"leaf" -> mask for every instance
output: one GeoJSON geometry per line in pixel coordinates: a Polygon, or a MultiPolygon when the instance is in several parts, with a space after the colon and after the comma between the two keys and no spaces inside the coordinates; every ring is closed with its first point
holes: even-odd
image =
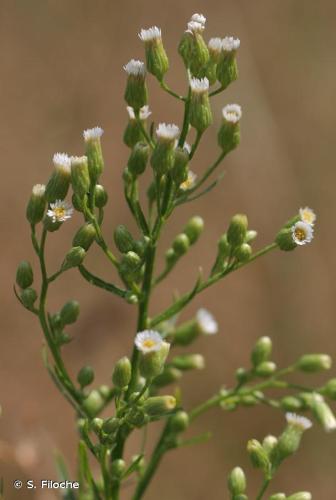
{"type": "MultiPolygon", "coordinates": [[[[55,457],[56,467],[60,480],[61,481],[71,480],[70,479],[66,465],[63,457],[60,453],[56,451],[55,453],[55,457]]],[[[76,500],[76,497],[74,492],[70,489],[66,489],[61,492],[61,494],[63,499],[66,500],[76,500]]]]}

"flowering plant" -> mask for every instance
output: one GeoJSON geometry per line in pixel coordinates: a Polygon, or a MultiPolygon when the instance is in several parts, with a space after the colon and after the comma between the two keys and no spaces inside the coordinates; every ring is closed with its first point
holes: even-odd
{"type": "MultiPolygon", "coordinates": [[[[273,250],[291,251],[312,241],[316,216],[310,208],[303,208],[283,226],[270,244],[256,251],[251,248],[258,232],[249,228],[247,215],[235,214],[217,243],[217,252],[209,276],[199,274],[192,289],[175,299],[168,308],[154,315],[149,314],[151,294],[200,238],[205,223],[199,215],[192,217],[173,241],[165,256],[165,267],[157,275],[155,266],[158,241],[166,222],[179,207],[206,194],[217,186],[221,176],[211,181],[225,157],[239,145],[242,110],[238,104],[226,104],[222,111],[222,122],[218,131],[219,154],[213,163],[198,175],[189,168],[205,131],[212,123],[211,97],[224,91],[238,77],[237,56],[240,40],[232,37],[213,38],[206,44],[203,35],[206,19],[202,14],[193,14],[177,48],[187,70],[187,96],[180,96],[167,85],[165,76],[169,68],[169,61],[163,45],[160,28],[142,29],[139,36],[145,47],[146,63],[133,59],[124,66],[127,77],[125,96],[129,118],[123,141],[131,150],[123,176],[125,199],[139,231],[136,238],[123,224],[114,229],[114,241],[117,253],[111,249],[103,234],[103,225],[108,196],[100,180],[104,167],[101,139],[104,131],[98,126],[84,131],[85,156],[78,156],[56,153],[53,158],[53,171],[47,183],[34,186],[27,207],[26,216],[31,228],[31,239],[40,266],[41,286],[39,293],[33,287],[34,277],[31,264],[26,261],[20,263],[17,270],[15,294],[23,306],[37,317],[45,337],[44,361],[51,378],[75,411],[80,439],[78,453],[80,490],[66,494],[66,498],[118,500],[122,485],[131,476],[135,479],[134,500],[142,499],[162,459],[168,451],[208,439],[208,433],[186,439],[183,434],[199,416],[214,406],[231,411],[239,407],[266,404],[286,413],[286,426],[280,437],[266,436],[262,443],[255,439],[248,441],[247,449],[253,465],[261,470],[263,481],[256,500],[264,498],[273,477],[284,460],[298,450],[304,431],[311,427],[311,420],[296,413],[309,411],[327,432],[336,429],[336,419],[325,399],[336,399],[336,379],[331,379],[323,387],[302,386],[286,378],[296,372],[313,373],[330,369],[332,360],[326,354],[305,354],[288,367],[279,369],[272,360],[272,343],[269,337],[261,337],[251,351],[251,367],[236,370],[236,387],[219,390],[206,401],[191,409],[183,402],[180,389],[165,389],[177,383],[186,371],[202,370],[205,364],[203,356],[189,351],[179,355],[172,354],[175,346],[190,348],[200,335],[215,335],[219,327],[211,313],[202,307],[190,321],[180,322],[179,315],[199,293],[273,250]],[[117,296],[139,310],[131,357],[122,357],[113,367],[111,384],[89,389],[94,381],[94,370],[89,366],[82,367],[74,381],[64,362],[62,349],[72,340],[68,330],[79,316],[79,303],[73,300],[66,303],[59,312],[47,311],[47,296],[53,281],[75,268],[87,282],[117,296]],[[163,90],[180,101],[184,108],[183,125],[161,123],[155,128],[147,125],[151,113],[148,106],[147,72],[154,76],[163,90]],[[57,272],[48,273],[45,256],[47,239],[76,213],[84,219],[74,235],[72,244],[57,272]],[[86,254],[94,243],[98,245],[119,276],[119,284],[111,283],[91,272],[85,263],[86,254]],[[131,462],[126,464],[124,452],[128,438],[137,428],[144,433],[143,445],[131,462]],[[145,442],[150,423],[163,421],[162,433],[152,453],[147,453],[145,442]],[[152,174],[147,191],[147,209],[139,198],[141,175],[151,167],[152,174]],[[285,392],[276,398],[267,394],[269,388],[285,392]],[[194,128],[192,147],[186,141],[194,128]],[[72,189],[72,204],[64,200],[72,189]],[[89,454],[95,459],[100,473],[89,459],[89,454]]],[[[248,499],[246,475],[239,466],[228,475],[229,495],[234,500],[248,499]]],[[[268,497],[273,500],[304,500],[312,498],[308,491],[291,494],[276,493],[268,497]]],[[[62,462],[59,467],[63,481],[69,478],[62,462]]]]}

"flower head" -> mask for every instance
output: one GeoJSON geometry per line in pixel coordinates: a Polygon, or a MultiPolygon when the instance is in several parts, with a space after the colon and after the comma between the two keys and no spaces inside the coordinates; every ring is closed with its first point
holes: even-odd
{"type": "Polygon", "coordinates": [[[167,141],[171,141],[177,139],[178,135],[179,135],[180,131],[178,126],[174,124],[170,124],[160,123],[157,128],[156,130],[156,134],[158,138],[164,141],[167,140],[167,141]]]}
{"type": "Polygon", "coordinates": [[[200,329],[203,334],[210,335],[216,334],[218,331],[218,324],[213,315],[207,310],[203,308],[202,308],[197,311],[196,318],[196,320],[200,329]]]}
{"type": "Polygon", "coordinates": [[[45,193],[46,186],[42,184],[37,184],[33,186],[32,193],[35,196],[39,197],[43,197],[45,193]]]}
{"type": "Polygon", "coordinates": [[[69,156],[65,153],[55,153],[53,157],[53,162],[55,167],[68,173],[70,172],[71,164],[71,160],[69,156]]]}
{"type": "Polygon", "coordinates": [[[73,213],[73,208],[70,204],[63,200],[56,200],[55,202],[50,204],[50,208],[47,212],[47,216],[51,218],[54,223],[57,222],[63,222],[67,220],[68,219],[70,219],[73,213]]]}
{"type": "Polygon", "coordinates": [[[312,427],[312,422],[307,418],[303,416],[288,412],[287,414],[286,412],[286,417],[287,423],[291,425],[296,426],[303,430],[307,430],[312,427]]]}
{"type": "MultiPolygon", "coordinates": [[[[148,105],[145,105],[141,108],[140,109],[139,116],[141,120],[146,120],[151,114],[151,112],[148,105]]],[[[130,120],[134,120],[136,119],[135,114],[133,107],[129,106],[126,107],[129,117],[130,120]]]]}
{"type": "Polygon", "coordinates": [[[231,36],[228,36],[222,39],[222,47],[225,52],[231,52],[237,50],[240,46],[240,40],[231,36]]]}
{"type": "Polygon", "coordinates": [[[302,221],[313,226],[317,218],[315,213],[311,208],[307,207],[303,208],[300,208],[299,212],[301,220],[302,221]]]}
{"type": "Polygon", "coordinates": [[[154,26],[148,29],[141,29],[140,33],[138,35],[141,40],[146,43],[146,42],[150,42],[159,39],[161,39],[161,29],[156,26],[154,26]]]}
{"type": "Polygon", "coordinates": [[[180,184],[180,189],[184,191],[186,191],[192,188],[195,184],[197,177],[197,173],[196,175],[193,171],[189,170],[188,172],[188,176],[186,180],[180,184]]]}
{"type": "Polygon", "coordinates": [[[104,131],[101,127],[97,126],[91,129],[87,129],[83,131],[83,135],[85,142],[93,141],[98,139],[103,135],[104,131]]]}
{"type": "Polygon", "coordinates": [[[203,15],[199,13],[196,13],[192,15],[191,20],[192,22],[196,22],[202,24],[204,26],[206,22],[206,17],[203,15]]]}
{"type": "Polygon", "coordinates": [[[209,89],[209,80],[205,77],[200,79],[193,77],[190,80],[190,86],[193,93],[199,94],[207,92],[209,89]]]}
{"type": "Polygon", "coordinates": [[[239,122],[242,116],[242,110],[240,105],[236,104],[228,104],[222,109],[222,113],[224,120],[230,123],[235,124],[239,122]]]}
{"type": "Polygon", "coordinates": [[[314,231],[311,225],[307,223],[302,221],[297,221],[292,227],[292,237],[294,242],[298,245],[304,245],[311,242],[313,238],[313,233],[314,231]]]}
{"type": "Polygon", "coordinates": [[[223,46],[222,39],[218,37],[214,37],[216,38],[211,38],[208,43],[208,47],[210,51],[211,52],[215,54],[219,54],[222,52],[223,46]]]}
{"type": "Polygon", "coordinates": [[[195,33],[202,33],[204,30],[204,24],[194,21],[190,21],[187,25],[187,32],[194,34],[195,33]]]}
{"type": "Polygon", "coordinates": [[[136,76],[140,76],[144,77],[146,72],[145,65],[145,63],[139,60],[132,59],[123,67],[127,74],[130,75],[136,76]]]}
{"type": "Polygon", "coordinates": [[[135,340],[135,344],[138,350],[145,354],[152,352],[160,351],[162,347],[164,342],[161,336],[157,331],[151,330],[145,330],[136,334],[135,340]]]}

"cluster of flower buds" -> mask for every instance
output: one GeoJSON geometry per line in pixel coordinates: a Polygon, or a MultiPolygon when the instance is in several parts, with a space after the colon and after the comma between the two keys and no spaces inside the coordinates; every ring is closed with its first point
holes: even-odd
{"type": "Polygon", "coordinates": [[[202,233],[204,228],[204,223],[203,219],[199,216],[193,216],[188,222],[182,231],[174,239],[170,248],[166,252],[166,265],[168,269],[171,269],[177,262],[181,257],[187,253],[191,246],[195,244],[198,240],[202,233]]]}
{"type": "Polygon", "coordinates": [[[316,214],[310,207],[306,207],[301,209],[300,207],[299,214],[289,221],[284,226],[277,235],[275,240],[280,249],[284,251],[289,251],[294,250],[297,246],[301,246],[311,242],[314,235],[314,227],[316,220],[316,214]]]}

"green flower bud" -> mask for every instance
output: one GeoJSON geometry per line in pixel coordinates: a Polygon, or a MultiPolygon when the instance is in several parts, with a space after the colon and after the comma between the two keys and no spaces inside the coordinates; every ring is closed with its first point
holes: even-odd
{"type": "Polygon", "coordinates": [[[55,222],[50,216],[46,215],[43,220],[43,223],[44,229],[48,231],[49,232],[54,232],[58,230],[61,226],[62,225],[62,221],[55,220],[55,222]]]}
{"type": "Polygon", "coordinates": [[[43,218],[45,212],[46,204],[45,191],[46,187],[42,184],[38,184],[33,187],[31,195],[27,206],[26,213],[27,220],[33,225],[35,225],[40,222],[43,218]]]}
{"type": "Polygon", "coordinates": [[[248,243],[249,243],[256,239],[257,235],[257,231],[253,230],[248,230],[246,234],[245,242],[248,243]]]}
{"type": "Polygon", "coordinates": [[[332,365],[332,360],[330,356],[325,354],[308,354],[301,356],[296,365],[298,369],[304,372],[313,373],[330,369],[332,365]]]}
{"type": "Polygon", "coordinates": [[[242,262],[243,263],[247,262],[250,258],[252,254],[252,249],[250,245],[246,243],[244,243],[236,249],[234,254],[238,262],[242,262]]]}
{"type": "Polygon", "coordinates": [[[99,435],[101,432],[104,420],[100,418],[95,417],[91,422],[91,427],[94,432],[99,435]]]}
{"type": "Polygon", "coordinates": [[[200,333],[196,320],[192,320],[183,323],[174,330],[173,337],[173,341],[174,345],[180,345],[185,346],[190,344],[197,338],[200,333]]]}
{"type": "Polygon", "coordinates": [[[286,500],[287,498],[285,494],[283,493],[278,493],[273,495],[272,495],[269,500],[286,500]]]}
{"type": "Polygon", "coordinates": [[[282,228],[276,236],[275,241],[281,251],[291,251],[295,249],[297,245],[296,244],[293,239],[292,230],[291,228],[282,228]]]}
{"type": "Polygon", "coordinates": [[[235,55],[227,54],[223,53],[220,61],[217,66],[216,70],[216,74],[218,81],[222,84],[223,89],[227,88],[229,84],[238,79],[238,68],[236,59],[235,55]]]}
{"type": "Polygon", "coordinates": [[[302,410],[304,405],[303,404],[301,399],[294,396],[287,396],[283,398],[282,398],[280,402],[281,408],[287,411],[293,412],[297,411],[302,410]]]}
{"type": "Polygon", "coordinates": [[[73,191],[77,195],[79,199],[83,199],[85,195],[89,192],[90,188],[90,179],[88,167],[88,159],[85,155],[81,157],[71,157],[71,180],[73,191]]]}
{"type": "Polygon", "coordinates": [[[256,374],[260,377],[268,377],[272,376],[275,372],[277,368],[277,367],[275,363],[270,361],[264,361],[257,366],[255,370],[256,374]]]}
{"type": "Polygon", "coordinates": [[[121,478],[125,472],[126,470],[126,464],[124,460],[120,459],[115,459],[111,464],[111,470],[112,478],[121,478]]]}
{"type": "Polygon", "coordinates": [[[104,384],[98,388],[98,390],[99,392],[104,399],[108,399],[110,396],[111,395],[111,391],[108,385],[104,384]]]}
{"type": "Polygon", "coordinates": [[[134,250],[140,257],[144,257],[146,253],[150,239],[146,236],[144,236],[141,240],[135,241],[134,242],[134,250]]]}
{"type": "Polygon", "coordinates": [[[20,288],[24,289],[29,287],[32,285],[33,281],[33,271],[31,265],[28,261],[21,261],[17,269],[16,276],[16,282],[20,288]]]}
{"type": "Polygon", "coordinates": [[[253,440],[248,441],[247,448],[248,453],[250,457],[252,465],[257,468],[261,468],[265,472],[270,468],[270,462],[268,456],[262,445],[255,439],[251,439],[253,440]]]}
{"type": "Polygon", "coordinates": [[[89,176],[92,184],[96,184],[102,172],[104,167],[104,163],[101,145],[101,137],[104,131],[99,127],[94,127],[94,128],[85,130],[83,133],[86,149],[85,147],[85,152],[87,159],[89,176]]]}
{"type": "Polygon", "coordinates": [[[308,418],[291,413],[287,413],[286,416],[287,421],[287,425],[285,429],[281,435],[278,439],[278,443],[274,450],[272,457],[272,463],[278,466],[284,459],[293,454],[298,450],[304,431],[310,428],[312,424],[308,418]]]}
{"type": "Polygon", "coordinates": [[[272,352],[272,342],[270,338],[266,336],[265,336],[258,339],[251,354],[251,361],[254,367],[258,366],[259,365],[263,362],[268,360],[272,352]]]}
{"type": "Polygon", "coordinates": [[[126,187],[128,187],[133,183],[134,179],[133,175],[130,172],[128,168],[129,167],[126,167],[123,172],[123,173],[122,177],[126,187]]]}
{"type": "MultiPolygon", "coordinates": [[[[143,139],[143,135],[141,130],[134,116],[134,119],[130,119],[130,120],[126,127],[123,138],[124,142],[129,148],[134,148],[135,144],[139,142],[143,139]]],[[[134,114],[133,108],[130,108],[133,112],[134,114]]]]}
{"type": "Polygon", "coordinates": [[[209,51],[207,46],[202,36],[201,32],[196,32],[198,31],[193,30],[193,37],[192,56],[190,64],[191,74],[197,77],[203,76],[205,67],[206,68],[209,61],[209,51]]]}
{"type": "Polygon", "coordinates": [[[236,214],[238,215],[233,216],[230,223],[227,233],[227,240],[230,246],[236,248],[243,244],[245,240],[248,224],[248,220],[246,215],[240,214],[236,214]]]}
{"type": "Polygon", "coordinates": [[[312,496],[310,492],[298,492],[294,494],[287,497],[287,500],[312,500],[312,496]]]}
{"type": "Polygon", "coordinates": [[[215,63],[216,66],[220,61],[222,53],[222,39],[217,37],[215,38],[211,38],[208,43],[208,47],[210,59],[211,62],[215,63]]]}
{"type": "Polygon", "coordinates": [[[186,234],[182,233],[178,235],[177,235],[174,240],[172,244],[173,249],[175,253],[178,257],[180,257],[185,254],[188,250],[190,246],[190,242],[188,237],[186,234]]]}
{"type": "Polygon", "coordinates": [[[146,168],[148,161],[150,153],[150,147],[146,143],[142,142],[138,142],[134,147],[131,153],[130,157],[128,161],[128,168],[131,173],[136,176],[143,174],[146,168]]]}
{"type": "Polygon", "coordinates": [[[78,301],[73,300],[66,303],[61,310],[60,313],[61,320],[64,325],[71,324],[75,323],[77,321],[79,314],[80,310],[78,301]]]}
{"type": "Polygon", "coordinates": [[[93,382],[94,378],[94,372],[91,366],[85,366],[81,368],[82,369],[78,372],[77,379],[77,380],[82,389],[83,388],[89,385],[93,382]]]}
{"type": "Polygon", "coordinates": [[[188,169],[189,155],[187,151],[183,148],[177,147],[175,150],[174,164],[172,169],[171,174],[176,186],[179,186],[188,179],[188,169]]]}
{"type": "Polygon", "coordinates": [[[240,121],[242,114],[241,107],[236,104],[231,104],[225,106],[222,111],[223,119],[221,126],[218,132],[218,143],[221,148],[225,154],[227,154],[238,146],[240,142],[240,121]]]}
{"type": "Polygon", "coordinates": [[[90,417],[94,417],[103,407],[104,405],[104,401],[102,397],[98,391],[94,390],[90,392],[90,393],[83,401],[83,406],[84,410],[88,413],[90,417]]]}
{"type": "Polygon", "coordinates": [[[240,467],[237,467],[233,469],[229,475],[228,480],[228,487],[230,492],[235,499],[237,494],[238,495],[243,494],[246,490],[247,485],[246,484],[246,478],[244,472],[240,467]]]}
{"type": "Polygon", "coordinates": [[[127,302],[132,305],[134,305],[138,304],[139,300],[137,296],[138,295],[136,295],[132,293],[127,293],[126,297],[125,297],[127,302]]]}
{"type": "Polygon", "coordinates": [[[173,248],[170,248],[166,251],[165,256],[167,266],[171,266],[175,264],[178,259],[178,257],[175,252],[173,248]]]}
{"type": "Polygon", "coordinates": [[[330,432],[336,430],[336,419],[331,409],[320,394],[314,394],[311,407],[313,414],[317,420],[323,427],[326,432],[330,432]]]}
{"type": "Polygon", "coordinates": [[[129,252],[129,251],[133,250],[135,241],[134,240],[131,234],[128,230],[125,225],[118,225],[114,232],[114,239],[116,246],[120,252],[125,253],[129,252]]]}
{"type": "Polygon", "coordinates": [[[79,266],[83,261],[86,255],[86,251],[82,247],[78,246],[71,248],[66,255],[64,261],[62,265],[62,269],[65,270],[75,267],[79,266]]]}
{"type": "Polygon", "coordinates": [[[167,395],[165,396],[157,396],[148,398],[143,404],[143,408],[146,414],[150,416],[157,417],[165,414],[170,411],[174,409],[176,405],[176,399],[172,396],[167,395]]]}
{"type": "Polygon", "coordinates": [[[109,434],[113,434],[120,426],[120,421],[119,419],[115,417],[112,417],[104,421],[103,426],[102,428],[105,433],[109,434]]]}
{"type": "Polygon", "coordinates": [[[87,201],[87,196],[86,196],[82,199],[81,199],[74,193],[73,192],[72,199],[72,203],[74,208],[79,212],[84,212],[85,205],[87,201]]]}
{"type": "Polygon", "coordinates": [[[128,77],[124,96],[127,103],[133,108],[135,112],[139,111],[143,106],[147,104],[148,95],[145,80],[146,73],[145,66],[143,62],[132,59],[123,67],[128,75],[128,77]]]}
{"type": "Polygon", "coordinates": [[[178,51],[183,60],[186,67],[187,68],[191,67],[190,66],[192,56],[194,39],[192,32],[188,31],[186,31],[183,35],[180,42],[178,47],[178,51]]]}
{"type": "Polygon", "coordinates": [[[125,356],[118,361],[115,366],[112,377],[113,384],[119,389],[123,389],[128,386],[131,379],[132,369],[131,363],[129,359],[125,356]]]}
{"type": "Polygon", "coordinates": [[[156,377],[153,382],[154,385],[158,388],[164,387],[173,383],[180,379],[182,375],[181,371],[176,368],[172,366],[168,366],[164,368],[163,372],[156,377]]]}
{"type": "Polygon", "coordinates": [[[160,123],[156,130],[157,142],[151,157],[151,165],[156,175],[160,178],[169,171],[173,169],[175,161],[175,142],[179,134],[179,129],[175,124],[170,124],[160,123]]]}
{"type": "Polygon", "coordinates": [[[172,365],[176,368],[183,371],[196,369],[200,370],[204,368],[205,364],[205,362],[204,357],[200,354],[184,354],[186,355],[182,355],[174,357],[172,361],[172,365]]]}
{"type": "Polygon", "coordinates": [[[180,411],[176,412],[170,419],[169,426],[170,424],[170,429],[175,433],[180,433],[184,431],[188,428],[189,424],[189,418],[188,414],[184,411],[180,411]]]}
{"type": "Polygon", "coordinates": [[[210,59],[204,72],[206,77],[209,81],[210,85],[214,85],[216,82],[217,78],[216,69],[217,69],[217,65],[210,59]]]}
{"type": "Polygon", "coordinates": [[[190,123],[199,133],[203,133],[212,123],[213,120],[212,115],[208,92],[209,90],[209,80],[206,78],[198,79],[193,77],[190,81],[191,92],[190,111],[190,123]]]}
{"type": "Polygon", "coordinates": [[[203,231],[204,227],[204,223],[203,219],[199,216],[193,216],[188,222],[186,226],[183,231],[183,233],[187,235],[190,245],[192,245],[197,242],[198,239],[203,231]]]}
{"type": "Polygon", "coordinates": [[[240,398],[240,404],[246,407],[251,407],[256,405],[260,402],[259,401],[254,395],[250,394],[251,395],[242,395],[240,398]]]}
{"type": "Polygon", "coordinates": [[[165,74],[169,68],[169,63],[167,55],[163,46],[161,35],[161,31],[158,27],[153,27],[146,30],[142,29],[139,35],[140,39],[144,42],[145,46],[146,60],[146,64],[148,72],[152,74],[161,82],[165,74]]]}
{"type": "Polygon", "coordinates": [[[222,263],[224,263],[224,261],[230,254],[231,247],[229,243],[228,242],[227,235],[226,233],[222,235],[218,241],[217,246],[218,244],[218,251],[217,260],[221,262],[222,263]]]}
{"type": "Polygon", "coordinates": [[[71,161],[68,155],[59,153],[56,153],[53,158],[54,170],[46,186],[45,191],[45,197],[48,202],[53,202],[57,200],[63,200],[66,196],[69,188],[71,175],[71,161]]]}
{"type": "Polygon", "coordinates": [[[333,400],[336,400],[336,378],[332,378],[334,379],[329,380],[325,386],[324,385],[323,391],[326,396],[333,400]]]}
{"type": "Polygon", "coordinates": [[[249,371],[242,367],[241,367],[237,369],[235,375],[236,378],[238,383],[242,384],[246,383],[249,379],[249,371]]]}
{"type": "Polygon", "coordinates": [[[108,200],[108,195],[105,189],[102,185],[98,184],[97,184],[94,189],[95,202],[95,206],[99,208],[102,208],[107,204],[108,200]]]}
{"type": "Polygon", "coordinates": [[[72,243],[74,248],[75,247],[80,247],[87,251],[90,247],[94,241],[96,236],[96,231],[93,224],[89,223],[85,223],[82,227],[79,228],[74,237],[72,243]]]}
{"type": "Polygon", "coordinates": [[[30,288],[26,288],[24,289],[23,289],[20,295],[21,300],[24,306],[28,309],[32,309],[37,298],[37,293],[34,289],[30,288]]]}
{"type": "Polygon", "coordinates": [[[142,260],[135,252],[131,251],[129,251],[124,255],[120,264],[120,270],[123,275],[131,275],[135,272],[140,268],[142,264],[142,260]]]}
{"type": "Polygon", "coordinates": [[[152,379],[160,375],[162,371],[169,352],[170,347],[169,343],[162,341],[160,349],[148,352],[142,352],[140,357],[140,361],[139,365],[140,373],[146,380],[152,379]]]}
{"type": "Polygon", "coordinates": [[[271,457],[274,450],[278,443],[278,439],[275,436],[269,435],[265,437],[262,443],[262,445],[268,456],[271,457]]]}

